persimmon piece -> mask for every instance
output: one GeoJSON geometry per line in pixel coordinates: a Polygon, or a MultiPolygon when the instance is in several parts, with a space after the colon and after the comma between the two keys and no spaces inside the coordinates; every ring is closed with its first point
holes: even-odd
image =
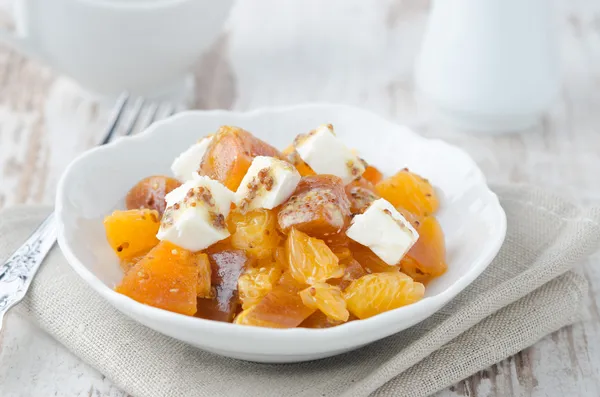
{"type": "Polygon", "coordinates": [[[162,241],[154,248],[127,273],[120,284],[116,287],[116,291],[129,297],[141,303],[178,313],[188,315],[195,315],[197,308],[198,267],[195,254],[166,241],[162,241]]]}
{"type": "Polygon", "coordinates": [[[137,210],[117,211],[104,218],[104,225],[108,242],[119,258],[123,261],[127,261],[144,254],[157,245],[159,241],[156,237],[160,224],[158,213],[154,210],[144,209],[135,209],[137,210]]]}
{"type": "Polygon", "coordinates": [[[312,309],[318,309],[331,319],[337,321],[348,321],[349,313],[346,307],[346,303],[339,288],[325,283],[316,283],[299,292],[302,302],[308,307],[312,309]]]}
{"type": "Polygon", "coordinates": [[[120,266],[124,273],[126,273],[145,256],[149,251],[148,249],[148,252],[144,252],[144,253],[138,256],[133,257],[120,260],[120,266]]]}
{"type": "Polygon", "coordinates": [[[357,261],[351,257],[340,261],[344,269],[344,273],[341,278],[336,278],[328,280],[328,283],[332,285],[337,286],[340,290],[344,291],[353,281],[358,279],[367,274],[367,273],[358,261],[357,261]]]}
{"type": "Polygon", "coordinates": [[[209,299],[203,298],[197,298],[197,311],[195,317],[207,319],[215,321],[226,322],[232,322],[233,319],[239,306],[237,303],[230,306],[225,310],[223,310],[219,302],[216,298],[209,299]]]}
{"type": "Polygon", "coordinates": [[[240,277],[238,281],[238,288],[240,301],[242,302],[242,308],[245,310],[259,303],[261,299],[271,291],[279,279],[282,273],[281,269],[272,264],[270,267],[256,267],[247,269],[240,277]]]}
{"type": "Polygon", "coordinates": [[[368,165],[365,170],[365,171],[362,176],[365,179],[374,185],[375,185],[380,182],[383,178],[383,174],[375,167],[374,166],[368,165]]]}
{"type": "Polygon", "coordinates": [[[208,148],[199,169],[199,174],[208,176],[212,179],[219,181],[232,191],[236,191],[251,164],[255,156],[268,156],[283,159],[281,153],[276,149],[265,142],[255,137],[249,132],[237,127],[227,126],[222,126],[215,135],[208,148]]]}
{"type": "Polygon", "coordinates": [[[295,328],[316,310],[306,307],[302,302],[302,300],[298,294],[300,290],[307,286],[297,282],[289,273],[284,273],[281,277],[277,284],[259,303],[244,311],[236,318],[236,324],[258,326],[276,328],[295,328]]]}
{"type": "Polygon", "coordinates": [[[287,234],[291,227],[315,237],[324,237],[339,233],[347,227],[350,221],[350,203],[347,198],[342,180],[334,175],[316,175],[302,178],[293,195],[282,206],[278,215],[278,224],[280,229],[287,234]]]}
{"type": "Polygon", "coordinates": [[[350,208],[352,214],[354,215],[363,213],[369,206],[372,202],[380,198],[376,191],[375,187],[373,184],[363,177],[345,186],[346,193],[351,205],[350,208]]]}
{"type": "Polygon", "coordinates": [[[413,281],[408,275],[398,272],[390,272],[388,273],[378,273],[366,275],[355,281],[350,284],[343,293],[349,311],[360,319],[365,319],[390,310],[416,302],[422,298],[425,290],[423,284],[413,281]]]}
{"type": "Polygon", "coordinates": [[[376,255],[373,251],[366,247],[355,242],[350,242],[349,246],[352,253],[353,258],[358,261],[367,273],[392,272],[397,272],[400,270],[398,266],[390,266],[376,255]]]}
{"type": "Polygon", "coordinates": [[[301,176],[305,176],[316,175],[316,173],[312,170],[308,164],[303,161],[293,145],[289,145],[282,153],[287,161],[294,165],[297,170],[301,176]]]}
{"type": "Polygon", "coordinates": [[[432,216],[428,216],[418,221],[415,226],[420,236],[417,241],[401,261],[400,264],[402,271],[411,277],[416,281],[426,283],[439,276],[445,273],[447,269],[445,243],[443,231],[437,220],[432,216]]]}
{"type": "Polygon", "coordinates": [[[203,253],[196,253],[196,261],[198,269],[198,275],[197,298],[214,298],[213,293],[211,286],[212,271],[210,262],[207,254],[203,253]]]}
{"type": "Polygon", "coordinates": [[[127,209],[142,209],[144,208],[156,210],[161,217],[166,207],[165,196],[170,192],[181,185],[181,182],[174,178],[159,175],[145,178],[138,182],[128,193],[126,197],[126,205],[127,209]]]}
{"type": "Polygon", "coordinates": [[[281,240],[276,227],[277,223],[277,216],[273,210],[259,209],[242,214],[240,211],[232,211],[228,219],[228,225],[229,229],[232,234],[230,242],[234,248],[243,250],[248,254],[259,259],[270,257],[279,244],[281,240]]]}
{"type": "Polygon", "coordinates": [[[319,282],[323,282],[330,278],[337,278],[343,276],[343,270],[339,265],[339,259],[323,241],[316,238],[311,237],[304,233],[295,229],[292,229],[286,242],[286,252],[290,273],[296,281],[305,284],[313,284],[319,282]]]}
{"type": "Polygon", "coordinates": [[[230,249],[216,252],[211,252],[207,250],[211,267],[211,283],[214,288],[214,294],[216,303],[215,308],[212,312],[217,311],[216,317],[221,317],[232,319],[239,305],[238,290],[238,279],[245,269],[248,261],[246,254],[241,250],[230,249]]]}
{"type": "Polygon", "coordinates": [[[394,207],[405,209],[418,217],[424,217],[435,213],[439,207],[439,203],[433,187],[428,180],[416,174],[411,172],[407,169],[402,170],[389,178],[383,180],[376,185],[376,189],[379,195],[389,201],[394,207]]]}

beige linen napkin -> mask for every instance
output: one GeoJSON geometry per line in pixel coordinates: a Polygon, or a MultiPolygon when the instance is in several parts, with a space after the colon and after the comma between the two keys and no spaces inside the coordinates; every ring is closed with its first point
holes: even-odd
{"type": "MultiPolygon", "coordinates": [[[[350,353],[314,362],[285,365],[256,364],[224,358],[198,350],[139,325],[116,311],[92,291],[69,267],[58,249],[54,249],[33,284],[30,293],[19,309],[70,350],[104,374],[130,394],[140,397],[195,396],[368,396],[425,396],[444,388],[532,344],[545,335],[575,321],[587,288],[585,280],[569,270],[597,249],[600,242],[600,209],[581,209],[559,198],[529,187],[495,187],[508,218],[507,237],[499,255],[489,267],[471,286],[435,315],[410,329],[350,353]]],[[[26,207],[8,210],[0,215],[0,259],[4,259],[26,238],[47,212],[47,208],[26,207]]]]}

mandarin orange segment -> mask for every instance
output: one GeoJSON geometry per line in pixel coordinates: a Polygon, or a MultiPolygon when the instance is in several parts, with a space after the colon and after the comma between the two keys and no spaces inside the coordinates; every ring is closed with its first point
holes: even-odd
{"type": "Polygon", "coordinates": [[[363,213],[369,206],[372,202],[380,198],[376,191],[375,186],[365,178],[361,178],[345,186],[345,190],[350,203],[350,210],[353,215],[363,213]]]}
{"type": "Polygon", "coordinates": [[[444,235],[440,225],[434,216],[429,216],[418,221],[415,226],[420,236],[417,241],[401,261],[400,264],[402,271],[411,277],[416,281],[426,283],[439,276],[445,273],[447,266],[445,257],[446,253],[444,235]]]}
{"type": "Polygon", "coordinates": [[[388,201],[396,208],[402,208],[412,213],[418,217],[428,216],[435,213],[439,206],[439,202],[433,187],[428,180],[416,174],[411,172],[407,169],[404,169],[392,176],[379,182],[376,186],[377,193],[388,201]]]}
{"type": "Polygon", "coordinates": [[[247,269],[240,277],[238,281],[238,286],[239,296],[244,310],[249,308],[255,305],[272,290],[282,274],[282,270],[274,265],[267,267],[256,267],[247,269]]]}
{"type": "Polygon", "coordinates": [[[197,298],[214,298],[213,293],[211,286],[212,271],[210,262],[207,254],[203,253],[196,253],[196,262],[198,269],[198,275],[197,298]]]}
{"type": "Polygon", "coordinates": [[[104,218],[104,225],[108,242],[118,256],[122,261],[130,260],[145,254],[160,242],[155,238],[161,223],[157,211],[146,209],[135,209],[137,210],[117,211],[104,218]]]}
{"type": "Polygon", "coordinates": [[[232,211],[228,219],[228,226],[232,234],[230,242],[234,248],[243,250],[248,254],[259,259],[270,257],[279,244],[281,240],[276,227],[277,223],[277,216],[273,210],[259,209],[242,214],[240,211],[232,211]]]}
{"type": "Polygon", "coordinates": [[[198,269],[195,255],[191,252],[181,248],[167,241],[162,241],[154,248],[127,273],[120,284],[116,287],[116,291],[129,297],[141,303],[186,315],[196,314],[197,306],[198,269]]]}
{"type": "Polygon", "coordinates": [[[316,283],[299,292],[302,302],[308,307],[312,309],[317,309],[324,313],[328,317],[333,320],[346,322],[348,319],[349,313],[346,307],[346,303],[339,288],[325,283],[316,283]]]}
{"type": "Polygon", "coordinates": [[[367,273],[358,261],[357,261],[351,257],[340,261],[344,269],[344,274],[339,278],[335,278],[328,280],[328,283],[332,285],[337,286],[340,290],[344,291],[353,281],[358,279],[367,274],[367,273]]]}
{"type": "Polygon", "coordinates": [[[252,307],[243,311],[236,320],[237,324],[258,326],[276,328],[295,328],[316,310],[306,307],[297,293],[306,286],[299,284],[289,273],[284,273],[276,285],[259,303],[252,307]]]}
{"type": "Polygon", "coordinates": [[[220,312],[230,314],[235,312],[239,303],[238,294],[238,279],[245,269],[247,265],[248,259],[244,251],[231,249],[215,252],[211,252],[207,251],[211,267],[211,283],[214,288],[214,294],[217,305],[217,308],[220,312]]]}
{"type": "Polygon", "coordinates": [[[343,231],[350,221],[350,203],[347,198],[342,180],[334,175],[316,175],[302,178],[293,195],[281,206],[278,216],[278,226],[284,233],[288,233],[290,229],[294,228],[315,237],[326,237],[343,231]]]}
{"type": "Polygon", "coordinates": [[[350,284],[345,290],[343,294],[345,300],[349,311],[360,319],[365,319],[390,310],[413,303],[421,299],[424,294],[424,288],[423,284],[414,281],[408,276],[399,272],[389,272],[387,273],[377,273],[364,276],[350,284]]]}
{"type": "Polygon", "coordinates": [[[126,197],[126,205],[127,209],[142,209],[144,208],[156,210],[161,217],[166,207],[165,196],[170,192],[181,185],[181,182],[174,178],[166,176],[151,176],[143,179],[136,184],[128,193],[126,197]]]}
{"type": "Polygon", "coordinates": [[[219,181],[232,191],[236,191],[251,164],[254,157],[259,156],[266,156],[282,158],[281,153],[276,149],[265,142],[257,138],[247,131],[237,127],[227,126],[223,126],[218,130],[210,144],[205,154],[199,169],[199,174],[208,176],[213,179],[219,181]]]}
{"type": "Polygon", "coordinates": [[[383,174],[375,167],[374,166],[368,165],[365,170],[365,171],[362,176],[365,179],[374,185],[375,185],[380,182],[383,178],[383,174]]]}
{"type": "Polygon", "coordinates": [[[303,161],[293,145],[289,145],[282,153],[286,160],[292,164],[297,169],[301,176],[305,176],[316,175],[316,173],[312,170],[308,164],[303,161]]]}
{"type": "Polygon", "coordinates": [[[331,278],[337,278],[343,276],[343,270],[339,265],[339,261],[337,257],[325,243],[324,241],[311,237],[304,233],[295,229],[292,229],[286,242],[286,249],[287,261],[289,265],[290,273],[296,281],[305,284],[313,284],[319,282],[323,282],[331,278]]]}

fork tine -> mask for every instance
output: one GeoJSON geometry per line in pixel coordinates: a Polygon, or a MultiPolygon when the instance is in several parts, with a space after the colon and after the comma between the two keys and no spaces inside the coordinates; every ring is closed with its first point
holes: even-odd
{"type": "Polygon", "coordinates": [[[127,136],[131,135],[135,127],[137,121],[140,115],[145,101],[143,97],[138,97],[135,102],[133,107],[131,116],[126,126],[124,135],[127,136]]]}
{"type": "Polygon", "coordinates": [[[158,112],[159,106],[156,102],[152,102],[148,107],[147,114],[146,118],[142,124],[141,127],[142,130],[146,128],[152,124],[155,120],[157,116],[158,112]]]}
{"type": "Polygon", "coordinates": [[[129,99],[129,95],[126,91],[118,97],[116,104],[111,113],[108,126],[103,140],[101,142],[101,146],[107,143],[111,140],[128,101],[129,99]]]}
{"type": "Polygon", "coordinates": [[[176,109],[174,104],[168,103],[165,105],[164,116],[162,117],[166,118],[174,114],[176,109]]]}

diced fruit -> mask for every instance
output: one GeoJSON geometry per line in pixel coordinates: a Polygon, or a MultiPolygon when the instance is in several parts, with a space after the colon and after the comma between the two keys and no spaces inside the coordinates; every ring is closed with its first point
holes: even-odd
{"type": "Polygon", "coordinates": [[[364,276],[353,282],[345,290],[343,294],[349,311],[360,319],[365,319],[390,310],[413,303],[421,299],[424,294],[424,288],[423,284],[413,281],[409,276],[399,272],[394,272],[390,273],[377,273],[364,276]]]}
{"type": "Polygon", "coordinates": [[[236,191],[249,168],[254,157],[259,156],[266,156],[282,158],[281,152],[241,128],[229,126],[222,126],[215,135],[205,154],[200,168],[199,173],[219,181],[232,191],[236,191]]]}
{"type": "Polygon", "coordinates": [[[197,298],[197,310],[195,317],[224,322],[232,322],[233,319],[239,307],[237,300],[232,302],[229,306],[223,307],[219,301],[215,298],[211,299],[197,298]]]}
{"type": "Polygon", "coordinates": [[[366,167],[365,171],[362,176],[365,179],[374,185],[378,184],[383,178],[383,174],[375,167],[370,165],[366,167]]]}
{"type": "Polygon", "coordinates": [[[301,159],[294,146],[290,144],[282,153],[286,160],[296,167],[301,176],[306,176],[315,175],[316,173],[301,159]]]}
{"type": "Polygon", "coordinates": [[[248,259],[243,250],[225,250],[224,251],[214,252],[207,251],[211,267],[211,282],[215,289],[215,298],[217,302],[217,308],[220,312],[229,314],[234,313],[239,303],[238,292],[238,279],[247,266],[248,259]]]}
{"type": "Polygon", "coordinates": [[[409,251],[400,263],[401,270],[416,281],[426,283],[439,276],[445,273],[447,266],[445,259],[445,242],[443,232],[438,222],[433,216],[429,216],[418,221],[416,227],[420,237],[416,244],[409,251]]]}
{"type": "Polygon", "coordinates": [[[370,205],[373,202],[379,198],[379,196],[376,192],[373,184],[364,178],[362,178],[345,186],[346,193],[351,205],[350,209],[352,214],[354,215],[363,213],[370,205]]]}
{"type": "Polygon", "coordinates": [[[357,261],[351,257],[340,262],[344,268],[344,273],[342,277],[328,280],[328,283],[332,285],[337,286],[340,290],[344,291],[353,281],[358,279],[367,274],[367,273],[358,261],[357,261]]]}
{"type": "Polygon", "coordinates": [[[374,253],[367,247],[361,245],[353,242],[349,246],[352,253],[354,259],[357,260],[367,273],[392,272],[397,272],[400,270],[398,266],[391,266],[386,263],[382,260],[374,253]]]}
{"type": "Polygon", "coordinates": [[[137,210],[117,211],[104,218],[104,225],[108,242],[118,256],[122,260],[129,260],[144,254],[157,245],[159,241],[156,237],[160,225],[159,216],[155,210],[143,209],[135,209],[137,210]]]}
{"type": "Polygon", "coordinates": [[[348,225],[350,220],[350,204],[346,195],[341,179],[332,175],[316,175],[302,178],[294,193],[287,202],[282,205],[278,215],[278,222],[280,229],[287,234],[292,227],[312,236],[323,237],[338,233],[348,225]]]}
{"type": "Polygon", "coordinates": [[[277,284],[259,303],[244,311],[236,319],[236,324],[259,326],[277,328],[295,328],[316,310],[306,307],[297,293],[306,286],[300,284],[293,279],[288,273],[284,273],[277,284]]]}
{"type": "Polygon", "coordinates": [[[170,192],[181,185],[178,180],[167,176],[151,176],[141,180],[130,190],[126,196],[126,206],[128,210],[137,209],[144,209],[144,208],[156,210],[161,217],[166,207],[165,196],[170,192]]]}
{"type": "Polygon", "coordinates": [[[124,273],[126,273],[142,259],[147,253],[146,251],[145,253],[141,254],[141,255],[130,258],[128,258],[120,260],[120,266],[124,273]]]}
{"type": "Polygon", "coordinates": [[[198,298],[214,298],[213,293],[211,286],[212,270],[208,255],[201,253],[196,253],[196,261],[198,268],[198,281],[197,294],[198,298]]]}
{"type": "Polygon", "coordinates": [[[198,268],[196,257],[193,253],[168,242],[161,242],[155,247],[126,274],[120,284],[116,287],[116,291],[144,304],[187,315],[192,315],[196,313],[197,305],[198,268]]]}
{"type": "Polygon", "coordinates": [[[228,226],[231,233],[231,244],[234,248],[244,250],[249,254],[259,259],[270,257],[279,244],[281,238],[276,228],[277,222],[277,216],[274,211],[261,209],[248,212],[244,214],[237,210],[233,211],[230,215],[228,221],[228,226]]]}
{"type": "Polygon", "coordinates": [[[341,321],[348,321],[349,313],[346,307],[346,303],[339,288],[325,283],[316,283],[299,292],[302,302],[308,307],[312,309],[317,309],[324,313],[328,317],[334,320],[341,321]]]}
{"type": "Polygon", "coordinates": [[[239,297],[242,303],[242,308],[245,310],[255,305],[267,294],[271,291],[279,279],[282,273],[281,269],[273,265],[269,267],[255,267],[247,269],[241,276],[238,281],[239,297]]]}
{"type": "Polygon", "coordinates": [[[433,187],[427,180],[416,174],[411,172],[407,169],[402,170],[389,178],[383,180],[376,185],[376,189],[380,196],[390,202],[394,207],[406,209],[408,211],[419,217],[427,216],[435,213],[439,207],[439,203],[433,187]]]}
{"type": "Polygon", "coordinates": [[[337,278],[343,276],[343,270],[339,265],[339,261],[337,257],[323,241],[316,238],[311,237],[304,233],[295,229],[292,229],[286,242],[286,252],[291,275],[299,282],[305,284],[313,284],[319,282],[323,282],[330,278],[337,278]]]}
{"type": "Polygon", "coordinates": [[[344,323],[344,321],[338,320],[334,320],[326,316],[323,312],[319,311],[315,311],[315,312],[302,322],[298,327],[305,328],[313,328],[315,329],[330,328],[344,323]]]}

